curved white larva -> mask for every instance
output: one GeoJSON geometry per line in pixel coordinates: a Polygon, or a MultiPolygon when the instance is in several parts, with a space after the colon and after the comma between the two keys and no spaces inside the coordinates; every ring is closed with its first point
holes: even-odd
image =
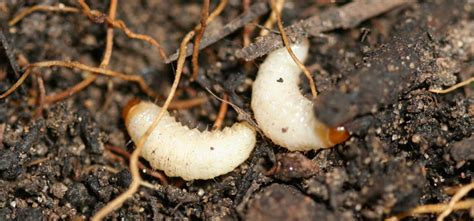
{"type": "MultiPolygon", "coordinates": [[[[210,179],[227,173],[233,170],[248,158],[256,143],[256,133],[253,127],[245,123],[235,123],[232,127],[228,127],[220,131],[207,131],[201,132],[196,129],[190,129],[178,122],[171,116],[167,112],[143,146],[142,156],[148,161],[153,168],[162,170],[169,176],[177,176],[181,177],[185,180],[206,179],[210,179]]],[[[126,114],[125,119],[127,129],[131,138],[135,143],[139,140],[157,116],[161,108],[153,103],[145,102],[140,102],[129,109],[126,114]]]]}
{"type": "MultiPolygon", "coordinates": [[[[329,129],[327,128],[315,118],[313,111],[313,103],[302,95],[299,88],[300,76],[301,70],[293,60],[285,47],[269,54],[265,61],[260,67],[255,81],[253,85],[252,99],[251,104],[257,123],[266,136],[270,138],[273,142],[292,151],[302,151],[329,147],[333,145],[328,139],[329,129]]],[[[308,41],[304,41],[303,43],[295,44],[291,47],[295,55],[303,62],[306,58],[308,53],[309,45],[308,41]]]]}

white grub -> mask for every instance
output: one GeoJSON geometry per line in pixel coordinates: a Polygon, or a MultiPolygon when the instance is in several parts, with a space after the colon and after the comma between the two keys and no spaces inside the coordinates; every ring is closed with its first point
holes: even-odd
{"type": "MultiPolygon", "coordinates": [[[[331,130],[317,120],[313,114],[313,102],[303,96],[299,88],[301,70],[293,60],[289,54],[286,48],[282,48],[269,54],[260,67],[255,81],[253,87],[251,106],[253,110],[256,120],[263,133],[275,143],[292,151],[304,151],[313,149],[326,148],[336,144],[331,139],[332,134],[331,130]]],[[[307,40],[301,43],[292,45],[291,48],[300,61],[304,62],[308,54],[309,44],[307,40]]]]}
{"type": "MultiPolygon", "coordinates": [[[[201,132],[196,129],[190,129],[178,122],[167,111],[157,126],[148,138],[143,147],[142,155],[150,164],[154,168],[164,171],[166,175],[173,177],[177,176],[181,177],[185,180],[206,179],[210,179],[230,172],[242,163],[248,158],[256,143],[256,134],[255,129],[246,123],[235,123],[232,127],[228,127],[220,131],[207,131],[201,132]]],[[[136,144],[157,116],[161,109],[160,107],[152,103],[146,102],[139,102],[125,111],[125,123],[130,136],[136,144]]]]}

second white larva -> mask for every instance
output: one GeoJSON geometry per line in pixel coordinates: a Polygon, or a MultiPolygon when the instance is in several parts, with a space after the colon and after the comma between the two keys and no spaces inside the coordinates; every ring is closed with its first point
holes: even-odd
{"type": "MultiPolygon", "coordinates": [[[[285,47],[270,53],[260,67],[255,81],[253,86],[251,106],[253,110],[258,125],[265,135],[275,143],[292,151],[303,151],[329,147],[347,139],[347,132],[341,128],[335,129],[328,128],[316,119],[313,112],[313,103],[302,95],[299,88],[300,76],[301,70],[293,60],[285,47]]],[[[303,63],[306,58],[309,48],[309,44],[307,40],[302,43],[295,44],[291,47],[294,53],[303,63]]]]}
{"type": "MultiPolygon", "coordinates": [[[[232,127],[228,127],[220,131],[207,131],[201,132],[196,129],[190,129],[178,122],[173,117],[166,113],[143,146],[142,157],[146,159],[154,169],[163,170],[166,175],[174,177],[177,176],[181,177],[185,180],[206,179],[210,179],[230,172],[242,163],[248,158],[256,143],[256,134],[255,129],[246,123],[235,123],[232,127]]],[[[137,142],[142,136],[157,116],[161,108],[153,103],[145,102],[140,102],[126,109],[124,116],[128,132],[133,141],[137,142]]]]}

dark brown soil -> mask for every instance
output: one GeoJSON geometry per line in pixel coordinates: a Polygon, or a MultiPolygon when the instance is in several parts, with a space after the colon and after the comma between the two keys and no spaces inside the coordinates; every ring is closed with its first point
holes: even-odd
{"type": "MultiPolygon", "coordinates": [[[[334,30],[312,38],[311,55],[307,65],[314,74],[320,94],[315,103],[315,114],[328,125],[345,125],[351,131],[351,139],[333,148],[303,153],[290,153],[261,137],[249,160],[231,173],[208,181],[185,182],[177,178],[169,179],[169,185],[156,189],[144,187],[120,208],[110,215],[109,219],[141,220],[162,219],[223,220],[380,220],[423,204],[446,202],[451,198],[444,188],[473,182],[474,138],[474,102],[472,85],[444,94],[432,94],[428,88],[445,88],[473,76],[474,64],[474,1],[425,0],[399,8],[364,22],[355,28],[334,30]]],[[[127,101],[135,97],[149,100],[134,83],[113,79],[113,91],[108,93],[108,78],[100,77],[91,86],[63,101],[46,107],[40,117],[34,118],[38,93],[37,75],[32,75],[15,93],[0,102],[0,220],[85,220],[127,188],[131,181],[127,160],[108,150],[109,145],[131,152],[134,148],[124,127],[121,112],[127,101]]],[[[7,21],[24,8],[38,4],[57,5],[58,1],[12,1],[0,2],[1,39],[0,56],[0,93],[9,88],[21,74],[17,58],[22,55],[31,63],[46,60],[73,60],[95,66],[100,63],[105,42],[106,25],[93,23],[80,13],[39,12],[29,15],[13,27],[7,27],[7,21]]],[[[199,79],[193,83],[189,81],[191,66],[188,62],[176,99],[181,100],[202,96],[210,98],[202,106],[175,111],[180,120],[193,127],[208,128],[216,118],[220,103],[207,92],[206,87],[221,97],[227,93],[233,103],[250,113],[251,84],[261,59],[245,62],[235,57],[235,52],[242,48],[242,32],[239,30],[201,51],[199,79]]],[[[198,23],[200,16],[200,1],[155,0],[151,1],[119,1],[117,18],[124,20],[131,30],[149,35],[158,40],[169,54],[175,51],[182,37],[198,23]]],[[[140,75],[162,96],[166,97],[173,78],[174,66],[165,64],[160,58],[157,50],[146,43],[131,39],[116,29],[110,69],[140,75]]],[[[80,71],[62,68],[42,68],[35,71],[44,78],[46,94],[63,91],[84,79],[80,71]]],[[[283,16],[284,24],[288,25],[335,6],[324,1],[288,1],[283,16]]],[[[209,26],[209,30],[217,30],[242,13],[241,1],[230,1],[222,15],[209,26]]],[[[449,218],[453,220],[469,220],[474,218],[468,211],[456,211],[449,218]]],[[[107,12],[109,1],[88,1],[92,9],[107,12]]],[[[237,120],[237,112],[229,109],[224,124],[230,125],[237,120]]],[[[408,218],[416,220],[434,220],[436,214],[408,218]]],[[[158,179],[143,173],[143,178],[151,183],[158,183],[158,179]]],[[[61,3],[77,7],[77,2],[70,0],[61,3]]],[[[302,89],[309,91],[307,84],[302,89]]]]}

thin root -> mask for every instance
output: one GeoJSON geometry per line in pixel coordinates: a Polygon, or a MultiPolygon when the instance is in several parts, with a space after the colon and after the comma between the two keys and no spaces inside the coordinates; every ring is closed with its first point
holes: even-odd
{"type": "MultiPolygon", "coordinates": [[[[168,181],[166,177],[162,172],[156,171],[152,169],[147,167],[140,162],[138,162],[138,167],[145,173],[153,177],[157,178],[160,182],[161,185],[168,185],[168,181]]],[[[105,148],[122,156],[128,159],[130,159],[131,154],[125,150],[121,148],[110,145],[106,145],[105,148]]]]}
{"type": "MultiPolygon", "coordinates": [[[[215,17],[216,17],[222,12],[226,5],[228,0],[221,0],[219,4],[209,16],[207,20],[206,21],[206,25],[213,21],[215,17]]],[[[172,59],[166,59],[165,61],[166,63],[170,63],[173,61],[177,60],[176,55],[174,53],[172,59]]],[[[193,32],[194,32],[198,31],[201,27],[201,24],[199,24],[194,28],[193,32]]],[[[191,55],[192,51],[192,50],[185,56],[191,55]]],[[[206,45],[210,44],[208,43],[204,44],[206,45]]],[[[179,50],[178,53],[178,57],[179,55],[179,50]]]]}
{"type": "Polygon", "coordinates": [[[132,181],[128,189],[116,198],[111,201],[94,215],[90,220],[95,221],[101,220],[114,210],[118,208],[129,198],[137,191],[140,186],[142,179],[140,175],[138,164],[140,155],[142,151],[143,146],[145,142],[148,138],[151,133],[164,115],[173,97],[178,85],[182,72],[184,64],[185,58],[185,54],[186,45],[193,36],[195,32],[189,32],[184,38],[180,48],[180,57],[178,61],[175,79],[169,94],[160,112],[149,128],[146,131],[142,137],[138,142],[136,146],[136,149],[132,152],[129,165],[132,177],[132,181]]]}
{"type": "Polygon", "coordinates": [[[282,23],[280,13],[275,2],[275,0],[270,0],[272,10],[275,14],[278,27],[279,31],[280,31],[283,42],[290,55],[295,62],[305,74],[309,82],[310,87],[313,98],[316,98],[317,94],[317,91],[316,86],[311,74],[304,65],[296,56],[293,52],[290,46],[290,43],[287,36],[283,26],[282,23]]]}
{"type": "MultiPolygon", "coordinates": [[[[105,68],[109,65],[110,59],[112,55],[113,46],[113,42],[114,36],[112,27],[108,27],[107,30],[106,43],[105,50],[100,66],[101,68],[105,68]]],[[[111,0],[109,10],[109,14],[108,18],[113,20],[114,19],[115,19],[117,8],[117,0],[111,0]]]]}
{"type": "Polygon", "coordinates": [[[27,69],[19,79],[5,92],[1,94],[0,95],[0,99],[3,99],[7,97],[17,89],[26,79],[30,74],[31,70],[29,69],[27,69]]]}
{"type": "Polygon", "coordinates": [[[227,94],[225,94],[223,98],[223,101],[225,102],[221,102],[221,105],[217,116],[213,126],[213,129],[217,129],[217,130],[221,128],[223,123],[225,119],[225,116],[227,112],[228,106],[228,99],[229,99],[227,94]]]}
{"type": "Polygon", "coordinates": [[[208,88],[205,88],[211,95],[220,101],[229,105],[238,113],[239,117],[247,122],[253,127],[255,128],[260,135],[262,135],[262,137],[265,137],[261,129],[259,128],[257,123],[252,119],[251,115],[241,108],[229,101],[223,99],[219,97],[215,94],[208,88]]]}
{"type": "Polygon", "coordinates": [[[90,72],[96,74],[101,74],[106,76],[115,77],[122,79],[122,80],[136,82],[144,92],[148,95],[152,97],[158,97],[149,86],[145,82],[140,76],[136,75],[128,75],[118,72],[107,69],[101,68],[92,67],[75,61],[62,61],[55,60],[51,61],[44,61],[31,64],[28,66],[25,72],[14,85],[5,92],[0,95],[0,100],[8,96],[16,90],[24,81],[29,75],[32,69],[39,67],[39,68],[56,66],[63,67],[71,68],[76,68],[81,70],[90,72]]]}
{"type": "MultiPolygon", "coordinates": [[[[253,27],[249,25],[245,25],[243,28],[242,36],[243,46],[246,47],[250,45],[250,36],[254,28],[253,27]]],[[[249,10],[250,6],[250,0],[242,0],[242,3],[243,11],[246,12],[249,10]]]]}
{"type": "Polygon", "coordinates": [[[61,92],[46,96],[45,100],[45,104],[48,105],[59,101],[67,98],[73,95],[82,90],[88,86],[96,80],[97,76],[95,75],[90,75],[83,80],[77,84],[61,92]]]}
{"type": "MultiPolygon", "coordinates": [[[[473,189],[474,189],[474,182],[462,187],[461,187],[451,199],[446,209],[437,217],[437,221],[443,221],[455,208],[456,203],[457,203],[469,192],[473,189]]],[[[471,206],[474,206],[474,204],[471,204],[471,206]]]]}
{"type": "Polygon", "coordinates": [[[461,187],[456,187],[456,192],[447,205],[446,203],[436,204],[422,205],[415,208],[411,210],[397,215],[386,219],[386,221],[394,221],[402,219],[406,217],[413,216],[420,214],[433,213],[439,213],[441,214],[437,217],[437,221],[442,221],[453,211],[458,210],[469,209],[474,207],[474,199],[469,199],[462,201],[460,201],[463,197],[473,189],[474,189],[474,182],[469,184],[461,187]]]}
{"type": "Polygon", "coordinates": [[[444,187],[443,190],[445,194],[449,195],[453,196],[452,195],[456,194],[456,192],[458,192],[460,188],[464,187],[461,185],[455,185],[457,186],[452,186],[444,187]]]}
{"type": "Polygon", "coordinates": [[[201,19],[200,23],[201,27],[196,31],[198,32],[194,40],[193,50],[192,61],[192,74],[191,81],[195,81],[197,77],[199,72],[199,64],[198,60],[199,56],[199,46],[206,27],[207,25],[207,21],[209,14],[209,10],[210,0],[204,0],[203,3],[201,14],[201,19]]]}
{"type": "Polygon", "coordinates": [[[77,8],[65,6],[62,4],[56,6],[40,5],[36,5],[23,10],[19,13],[12,19],[8,22],[8,26],[12,26],[16,24],[22,19],[28,15],[34,12],[41,11],[60,12],[73,13],[78,13],[79,11],[77,8]]]}
{"type": "Polygon", "coordinates": [[[448,93],[455,90],[459,88],[467,85],[473,82],[474,82],[474,77],[472,77],[468,79],[452,86],[446,89],[441,90],[433,89],[429,90],[430,92],[437,93],[441,94],[448,93]]]}
{"type": "MultiPolygon", "coordinates": [[[[446,210],[450,206],[446,204],[429,204],[427,205],[422,205],[415,208],[407,212],[402,213],[392,217],[385,219],[385,221],[397,221],[410,216],[414,216],[422,214],[435,213],[441,213],[446,210]]],[[[472,208],[474,205],[474,199],[470,199],[462,201],[456,202],[452,208],[454,210],[464,210],[472,208]]]]}
{"type": "Polygon", "coordinates": [[[285,0],[276,0],[276,12],[274,9],[270,15],[270,16],[264,24],[263,26],[264,28],[260,31],[259,35],[262,36],[266,35],[270,32],[271,31],[268,31],[273,29],[273,26],[276,20],[276,13],[280,13],[281,15],[281,12],[285,3],[285,0]]]}
{"type": "MultiPolygon", "coordinates": [[[[96,221],[101,220],[114,210],[118,208],[129,198],[137,191],[140,186],[142,182],[138,166],[139,158],[143,148],[144,144],[152,132],[158,124],[166,112],[173,98],[179,84],[180,79],[182,74],[185,61],[186,57],[186,48],[187,44],[195,34],[195,31],[191,31],[184,37],[180,45],[179,55],[177,63],[176,75],[168,96],[161,110],[156,118],[149,127],[141,138],[136,145],[136,149],[132,152],[129,165],[132,177],[132,182],[127,190],[115,199],[111,201],[94,215],[90,220],[96,221]]],[[[220,4],[209,17],[208,21],[212,16],[216,16],[222,11],[226,4],[228,0],[221,0],[220,4]]]]}
{"type": "Polygon", "coordinates": [[[93,21],[99,23],[103,22],[105,20],[111,26],[115,28],[117,28],[121,30],[130,38],[145,41],[154,46],[159,50],[160,55],[162,59],[167,60],[168,57],[166,53],[160,44],[153,38],[147,35],[143,34],[138,34],[133,32],[129,29],[128,28],[122,20],[116,20],[104,15],[100,12],[95,10],[91,10],[89,6],[83,1],[85,0],[78,0],[78,2],[82,8],[85,14],[93,21]]]}
{"type": "MultiPolygon", "coordinates": [[[[97,79],[97,75],[91,75],[77,84],[70,88],[66,90],[56,94],[46,96],[45,101],[44,101],[46,105],[59,101],[71,96],[76,93],[82,90],[91,84],[97,79]]],[[[21,13],[14,19],[10,22],[18,22],[22,18],[31,13],[35,11],[43,10],[52,11],[57,11],[78,12],[79,10],[75,8],[62,6],[52,7],[54,6],[46,6],[38,5],[30,8],[21,13]]],[[[107,32],[105,52],[102,61],[100,65],[101,68],[106,68],[109,64],[112,52],[113,44],[113,27],[108,27],[107,32]]],[[[96,11],[91,11],[88,5],[83,1],[79,1],[84,13],[89,17],[98,16],[97,14],[101,14],[96,11]]],[[[108,17],[111,21],[115,19],[117,6],[117,1],[115,0],[110,1],[109,13],[108,17]]],[[[149,92],[146,93],[149,94],[149,92]]]]}
{"type": "MultiPolygon", "coordinates": [[[[100,65],[101,68],[105,68],[109,65],[110,59],[112,55],[113,45],[114,33],[114,29],[113,27],[109,27],[107,28],[107,32],[106,43],[105,52],[103,56],[102,61],[100,65]]],[[[107,92],[108,96],[106,96],[106,99],[101,109],[103,113],[106,110],[113,99],[113,87],[114,85],[112,80],[108,78],[107,88],[107,92]]],[[[113,20],[114,18],[115,20],[117,5],[117,0],[112,0],[110,4],[109,11],[109,18],[113,20]]]]}

